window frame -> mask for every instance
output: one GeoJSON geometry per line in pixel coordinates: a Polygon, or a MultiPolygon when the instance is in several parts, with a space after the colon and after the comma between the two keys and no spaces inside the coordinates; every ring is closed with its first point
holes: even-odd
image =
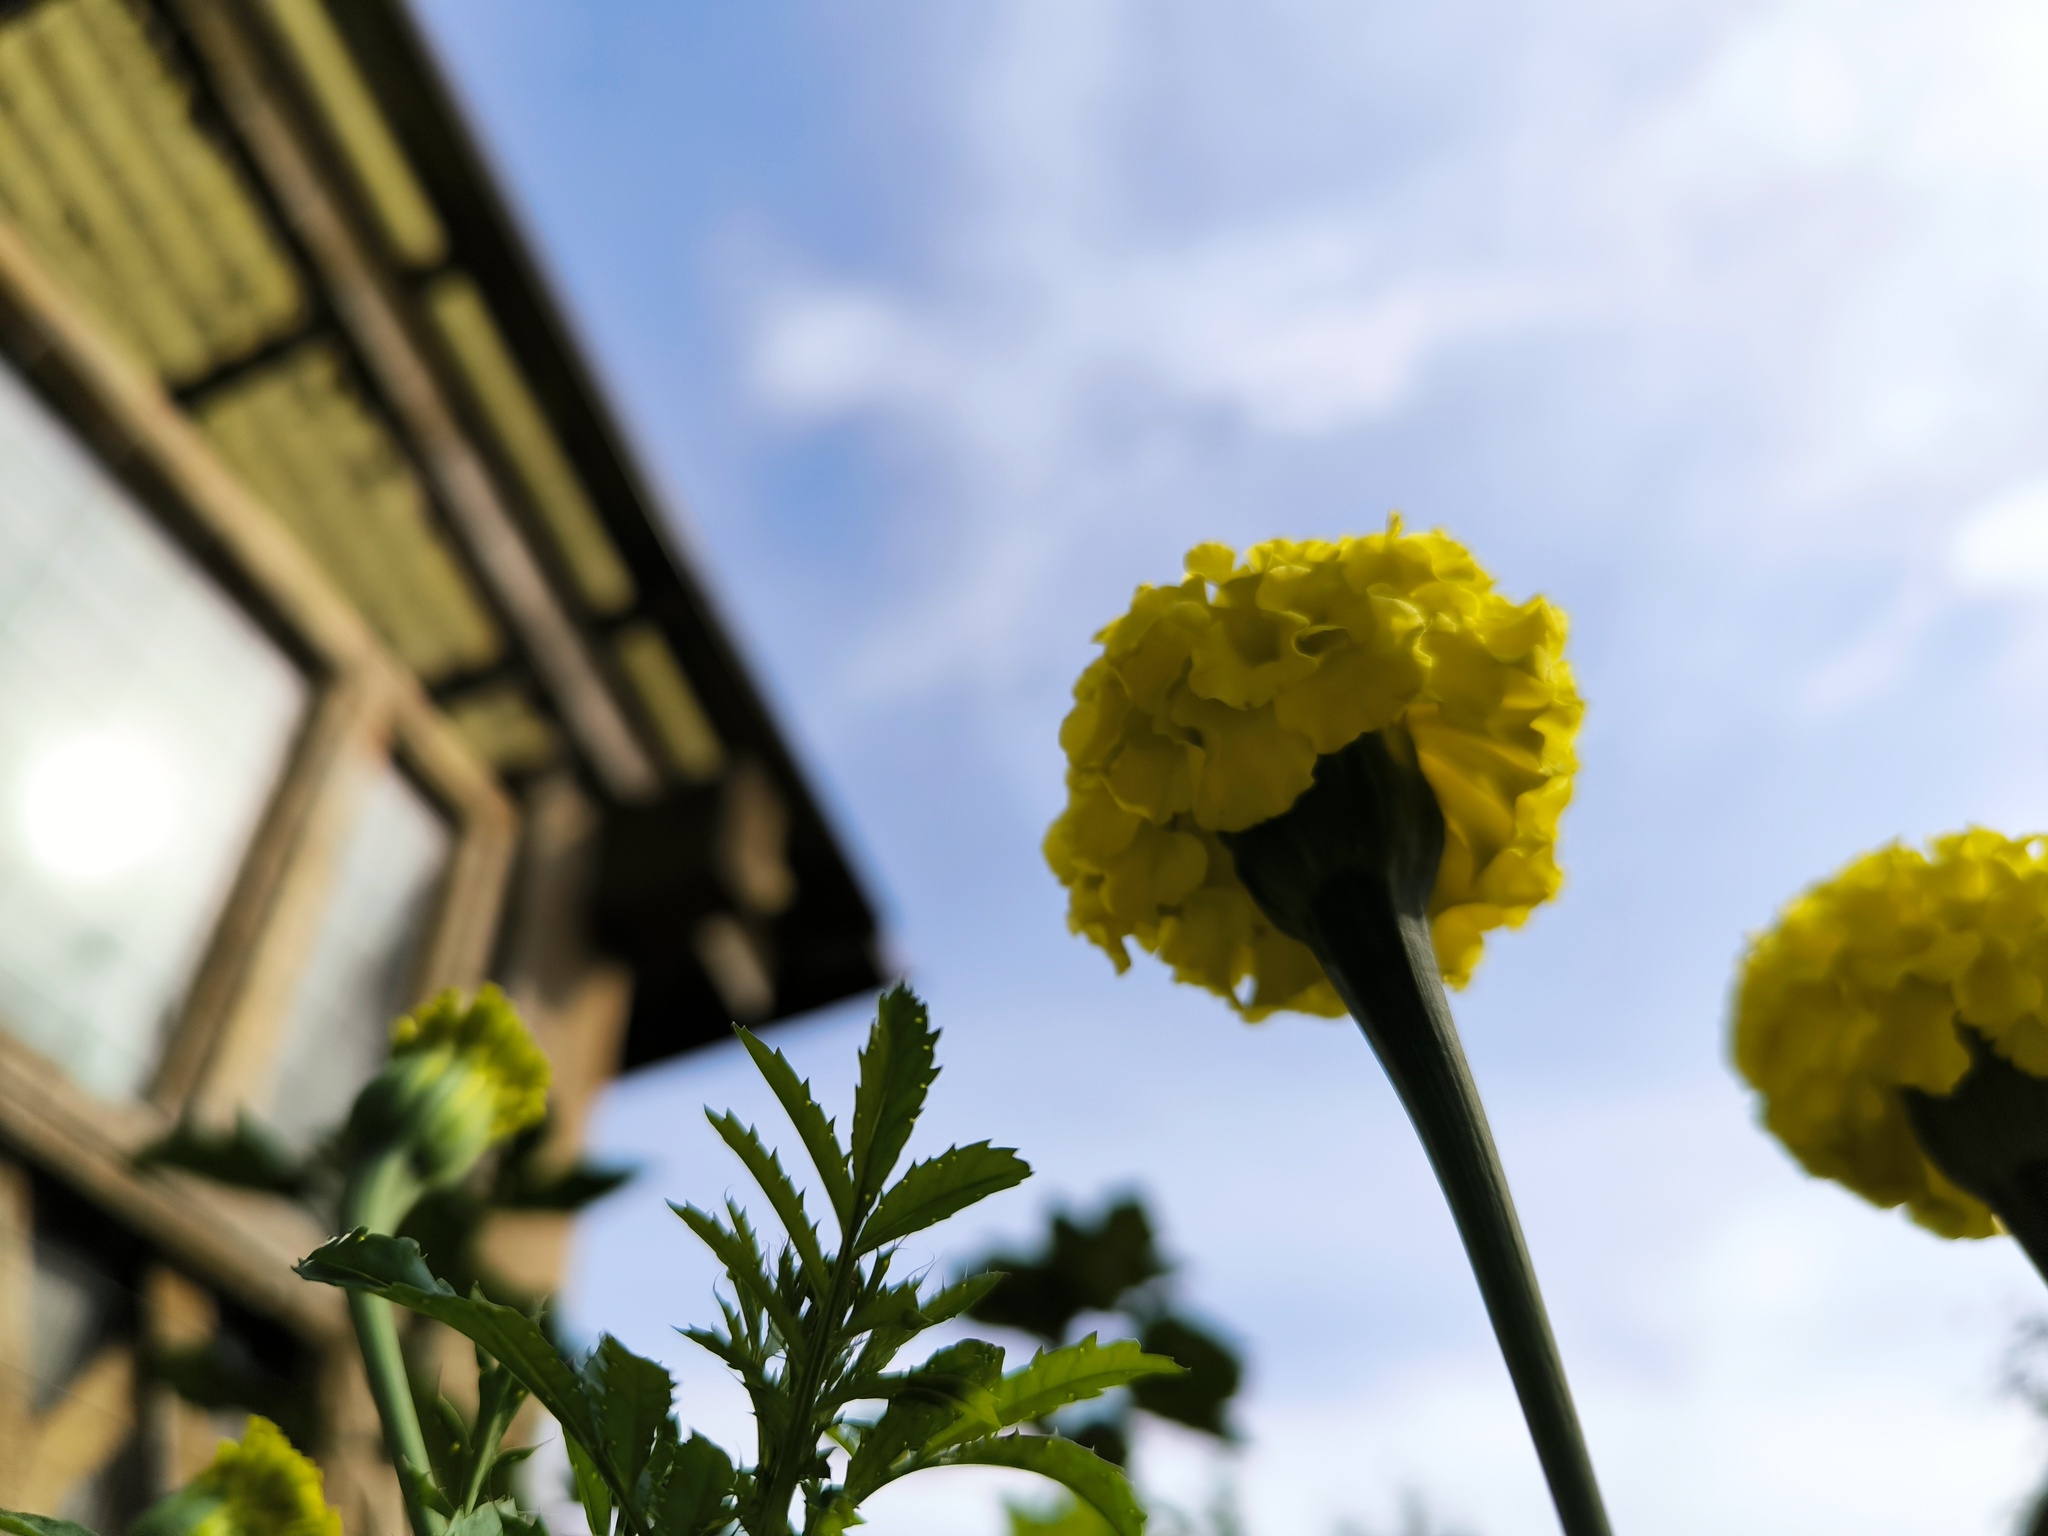
{"type": "Polygon", "coordinates": [[[307,1223],[163,1174],[137,1175],[131,1153],[187,1114],[224,1121],[262,1089],[281,1034],[291,987],[308,952],[351,818],[370,773],[395,760],[448,819],[453,837],[447,870],[421,954],[419,990],[477,984],[490,961],[516,848],[519,817],[497,778],[275,515],[235,478],[165,390],[46,269],[15,230],[0,223],[0,362],[15,369],[114,476],[303,669],[311,703],[169,1031],[149,1090],[134,1102],[95,1099],[35,1049],[0,1031],[0,1140],[48,1163],[157,1241],[197,1260],[246,1301],[318,1335],[335,1326],[334,1307],[280,1265],[304,1251],[307,1223]]]}

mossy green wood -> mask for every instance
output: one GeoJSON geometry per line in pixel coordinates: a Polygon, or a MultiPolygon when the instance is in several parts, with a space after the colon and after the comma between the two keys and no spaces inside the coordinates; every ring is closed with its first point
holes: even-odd
{"type": "Polygon", "coordinates": [[[1313,950],[1379,1058],[1418,1132],[1463,1240],[1567,1536],[1610,1536],[1607,1516],[1505,1177],[1446,999],[1431,939],[1428,911],[1443,846],[1443,820],[1434,795],[1402,738],[1373,732],[1318,760],[1314,783],[1286,813],[1226,838],[1241,879],[1272,923],[1313,950]]]}

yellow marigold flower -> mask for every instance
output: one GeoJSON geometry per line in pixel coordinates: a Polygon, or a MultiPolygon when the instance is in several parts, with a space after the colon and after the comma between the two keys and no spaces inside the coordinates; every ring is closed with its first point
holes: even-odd
{"type": "Polygon", "coordinates": [[[1060,737],[1068,758],[1068,805],[1047,834],[1044,854],[1069,893],[1069,923],[1127,968],[1129,939],[1171,964],[1177,979],[1211,988],[1252,1021],[1285,1007],[1334,1017],[1345,1010],[1310,949],[1272,927],[1239,880],[1219,833],[1238,832],[1285,812],[1311,784],[1317,761],[1371,731],[1404,730],[1445,817],[1445,847],[1430,911],[1437,962],[1451,986],[1468,982],[1488,930],[1518,924],[1561,883],[1554,857],[1558,818],[1569,798],[1581,704],[1563,656],[1564,616],[1542,598],[1511,603],[1461,545],[1440,532],[1409,535],[1395,516],[1384,533],[1329,542],[1267,541],[1239,556],[1213,542],[1190,550],[1178,586],[1138,588],[1128,612],[1097,635],[1103,651],[1080,676],[1060,737]]]}
{"type": "Polygon", "coordinates": [[[131,1536],[341,1536],[341,1514],[325,1501],[320,1470],[296,1450],[274,1423],[253,1415],[240,1442],[223,1442],[211,1466],[180,1491],[159,1502],[136,1522],[131,1536]]]}
{"type": "Polygon", "coordinates": [[[478,1088],[490,1096],[490,1136],[495,1142],[540,1122],[545,1114],[551,1068],[510,1002],[496,985],[486,985],[469,1001],[454,989],[444,990],[414,1014],[401,1017],[393,1023],[391,1051],[394,1059],[444,1051],[477,1075],[478,1088]]]}
{"type": "Polygon", "coordinates": [[[1763,1097],[1763,1122],[1811,1173],[1837,1180],[1881,1207],[1906,1206],[1914,1221],[1948,1237],[1985,1237],[1998,1230],[1991,1209],[1945,1176],[1921,1149],[1901,1094],[1908,1089],[1945,1100],[1973,1066],[1965,1027],[1980,1036],[1995,1056],[2033,1078],[2048,1078],[2048,837],[2009,838],[1984,829],[1936,838],[1928,854],[1895,845],[1866,855],[1796,899],[1747,953],[1735,1006],[1733,1049],[1736,1066],[1763,1097]]]}

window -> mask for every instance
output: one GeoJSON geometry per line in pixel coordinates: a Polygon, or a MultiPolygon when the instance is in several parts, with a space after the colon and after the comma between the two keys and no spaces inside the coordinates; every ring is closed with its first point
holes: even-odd
{"type": "Polygon", "coordinates": [[[297,731],[308,697],[308,680],[160,529],[14,375],[0,368],[0,1025],[64,1066],[89,1090],[108,1097],[134,1094],[144,1086],[297,731]]]}
{"type": "Polygon", "coordinates": [[[413,1006],[421,948],[428,934],[453,840],[449,826],[398,768],[387,764],[369,787],[338,865],[335,884],[285,1023],[270,1119],[282,1140],[303,1151],[340,1123],[356,1093],[383,1064],[391,1019],[413,1006]]]}

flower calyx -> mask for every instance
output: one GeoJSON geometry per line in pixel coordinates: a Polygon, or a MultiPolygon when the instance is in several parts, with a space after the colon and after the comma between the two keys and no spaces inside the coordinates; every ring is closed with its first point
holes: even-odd
{"type": "Polygon", "coordinates": [[[1976,1029],[1959,1026],[1972,1060],[1969,1070],[1946,1096],[1909,1088],[1900,1091],[1903,1108],[1923,1153],[1958,1188],[1982,1201],[2017,1240],[2044,1277],[2048,1277],[2048,1081],[2020,1069],[2000,1055],[1976,1029]]]}
{"type": "Polygon", "coordinates": [[[1444,846],[1444,820],[1434,792],[1418,766],[1412,742],[1398,726],[1364,735],[1338,751],[1318,758],[1312,785],[1286,812],[1242,831],[1222,834],[1239,876],[1267,917],[1284,933],[1323,955],[1317,907],[1326,890],[1336,881],[1364,881],[1386,892],[1394,910],[1425,924],[1444,846]]]}

